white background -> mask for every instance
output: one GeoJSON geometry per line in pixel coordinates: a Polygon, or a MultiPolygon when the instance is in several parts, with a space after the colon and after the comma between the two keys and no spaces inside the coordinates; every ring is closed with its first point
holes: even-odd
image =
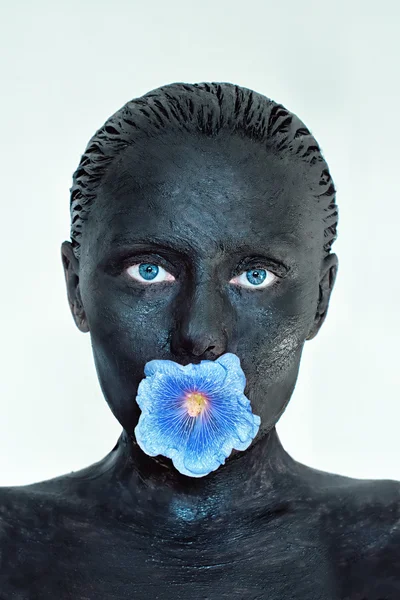
{"type": "Polygon", "coordinates": [[[121,429],[104,400],[96,376],[89,336],[76,329],[68,306],[59,245],[69,237],[69,191],[73,173],[90,138],[106,119],[126,102],[164,84],[175,82],[228,81],[256,90],[285,105],[305,122],[321,145],[335,181],[340,212],[339,237],[333,248],[341,263],[327,319],[316,339],[306,342],[298,382],[292,399],[277,428],[284,446],[295,459],[316,468],[355,477],[400,479],[400,391],[399,242],[400,220],[399,176],[400,104],[399,61],[400,2],[383,0],[282,2],[224,0],[136,2],[122,0],[3,2],[0,21],[1,199],[1,356],[0,485],[20,485],[54,477],[98,461],[114,447],[121,429]]]}

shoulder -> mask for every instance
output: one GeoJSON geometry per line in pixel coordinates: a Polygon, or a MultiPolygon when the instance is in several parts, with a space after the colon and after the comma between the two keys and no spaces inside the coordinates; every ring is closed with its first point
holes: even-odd
{"type": "Polygon", "coordinates": [[[22,512],[49,508],[58,503],[62,503],[66,506],[78,503],[82,499],[86,500],[93,481],[99,481],[103,473],[102,468],[102,460],[90,466],[45,480],[25,485],[9,486],[0,486],[0,516],[10,508],[22,512]]]}
{"type": "Polygon", "coordinates": [[[15,586],[22,586],[24,578],[29,577],[31,572],[40,564],[44,564],[49,551],[54,533],[57,528],[57,514],[53,509],[53,504],[43,493],[25,486],[0,487],[0,588],[12,598],[15,591],[15,586]]]}
{"type": "Polygon", "coordinates": [[[74,477],[77,473],[71,473],[40,482],[31,484],[18,486],[0,487],[0,553],[6,547],[18,541],[22,542],[27,541],[41,540],[45,541],[47,535],[52,536],[55,531],[64,529],[72,519],[76,519],[76,515],[85,515],[88,504],[86,500],[86,489],[85,482],[78,477],[74,477]]]}
{"type": "Polygon", "coordinates": [[[8,533],[11,535],[24,534],[31,536],[36,532],[50,530],[63,524],[68,527],[71,520],[84,520],[93,516],[93,509],[99,507],[99,515],[103,514],[101,493],[107,472],[104,459],[80,470],[61,475],[50,479],[30,484],[17,486],[0,487],[0,544],[8,533]]]}
{"type": "Polygon", "coordinates": [[[322,523],[329,529],[333,529],[338,537],[342,537],[348,542],[352,539],[359,540],[363,549],[366,553],[370,547],[377,547],[379,540],[395,539],[399,533],[400,517],[400,481],[388,479],[359,479],[307,468],[308,473],[304,478],[308,490],[314,499],[314,503],[318,505],[322,523]]]}
{"type": "Polygon", "coordinates": [[[12,541],[32,538],[38,530],[42,531],[44,526],[51,526],[52,521],[56,522],[57,509],[59,502],[56,494],[42,486],[37,488],[34,484],[29,486],[0,487],[0,544],[4,550],[4,545],[12,541]]]}
{"type": "Polygon", "coordinates": [[[343,547],[351,548],[352,542],[354,542],[354,547],[359,549],[360,556],[367,556],[372,553],[376,556],[380,548],[392,546],[400,541],[400,482],[393,480],[364,480],[348,478],[348,480],[339,482],[331,489],[327,499],[327,510],[325,514],[325,523],[335,528],[336,541],[341,540],[343,547]]]}
{"type": "Polygon", "coordinates": [[[336,506],[334,522],[338,525],[336,539],[336,548],[330,548],[336,559],[349,595],[354,588],[367,596],[377,594],[376,598],[400,598],[400,482],[392,480],[373,480],[354,483],[354,496],[349,498],[347,507],[336,506]]]}
{"type": "Polygon", "coordinates": [[[60,482],[55,480],[24,486],[0,487],[0,598],[20,598],[59,597],[58,579],[61,567],[72,571],[62,579],[67,580],[69,576],[76,575],[74,557],[78,556],[78,562],[83,561],[85,554],[84,541],[94,530],[96,540],[97,529],[93,527],[90,516],[91,512],[82,498],[80,501],[62,477],[60,482]],[[57,590],[50,596],[45,594],[44,586],[54,586],[57,590]]]}
{"type": "Polygon", "coordinates": [[[357,479],[310,469],[309,482],[314,484],[314,498],[319,511],[319,521],[320,535],[325,544],[328,559],[334,570],[338,581],[342,582],[342,593],[344,598],[353,598],[352,593],[357,592],[360,598],[400,598],[400,481],[385,479],[379,480],[357,479]]]}
{"type": "Polygon", "coordinates": [[[63,476],[52,480],[24,486],[0,487],[0,591],[8,590],[11,598],[15,588],[22,589],[30,582],[35,581],[39,573],[44,573],[50,564],[56,565],[57,561],[68,564],[74,551],[80,552],[83,540],[92,526],[90,511],[84,497],[80,498],[75,489],[68,484],[67,480],[63,476]]]}

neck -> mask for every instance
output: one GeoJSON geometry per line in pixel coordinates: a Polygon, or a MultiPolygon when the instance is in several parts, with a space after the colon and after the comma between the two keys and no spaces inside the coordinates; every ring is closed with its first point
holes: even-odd
{"type": "Polygon", "coordinates": [[[254,511],[276,507],[284,501],[284,494],[297,470],[298,463],[289,456],[282,446],[275,428],[254,443],[250,448],[243,452],[234,451],[219,469],[202,478],[191,478],[181,474],[174,467],[171,460],[162,456],[150,457],[141,450],[133,437],[124,430],[115,447],[97,466],[109,484],[107,496],[113,503],[116,499],[114,493],[118,494],[118,511],[134,513],[138,517],[146,518],[150,516],[152,521],[160,519],[172,523],[179,521],[198,521],[210,518],[231,518],[234,512],[254,514],[254,511]]]}

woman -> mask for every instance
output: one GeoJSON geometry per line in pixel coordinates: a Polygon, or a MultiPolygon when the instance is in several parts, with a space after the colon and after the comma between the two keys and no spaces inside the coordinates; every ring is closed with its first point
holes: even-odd
{"type": "Polygon", "coordinates": [[[125,104],[92,137],[74,175],[71,191],[71,240],[62,243],[62,258],[70,307],[78,330],[90,333],[95,364],[104,397],[123,429],[115,448],[103,459],[86,469],[33,485],[2,489],[2,593],[4,598],[101,598],[292,599],[400,598],[400,482],[355,479],[312,469],[292,459],[281,445],[275,427],[295,388],[304,342],[316,336],[325,320],[339,262],[331,249],[336,236],[338,214],[332,177],[316,141],[302,122],[282,106],[253,91],[228,83],[179,84],[165,85],[125,104]]]}

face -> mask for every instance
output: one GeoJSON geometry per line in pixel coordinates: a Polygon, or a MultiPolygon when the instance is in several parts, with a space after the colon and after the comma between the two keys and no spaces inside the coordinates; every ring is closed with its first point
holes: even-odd
{"type": "Polygon", "coordinates": [[[117,419],[128,432],[132,434],[141,413],[135,399],[146,363],[153,359],[172,360],[184,365],[217,358],[228,351],[237,354],[246,377],[245,394],[251,403],[253,413],[262,417],[257,439],[272,428],[285,408],[295,387],[304,341],[316,335],[325,317],[336,271],[337,259],[333,253],[323,260],[324,227],[307,176],[307,164],[272,156],[258,143],[227,134],[212,139],[170,135],[126,149],[107,171],[84,230],[79,264],[75,259],[69,242],[63,242],[62,253],[70,304],[77,326],[90,333],[96,368],[104,396],[117,419]]]}

